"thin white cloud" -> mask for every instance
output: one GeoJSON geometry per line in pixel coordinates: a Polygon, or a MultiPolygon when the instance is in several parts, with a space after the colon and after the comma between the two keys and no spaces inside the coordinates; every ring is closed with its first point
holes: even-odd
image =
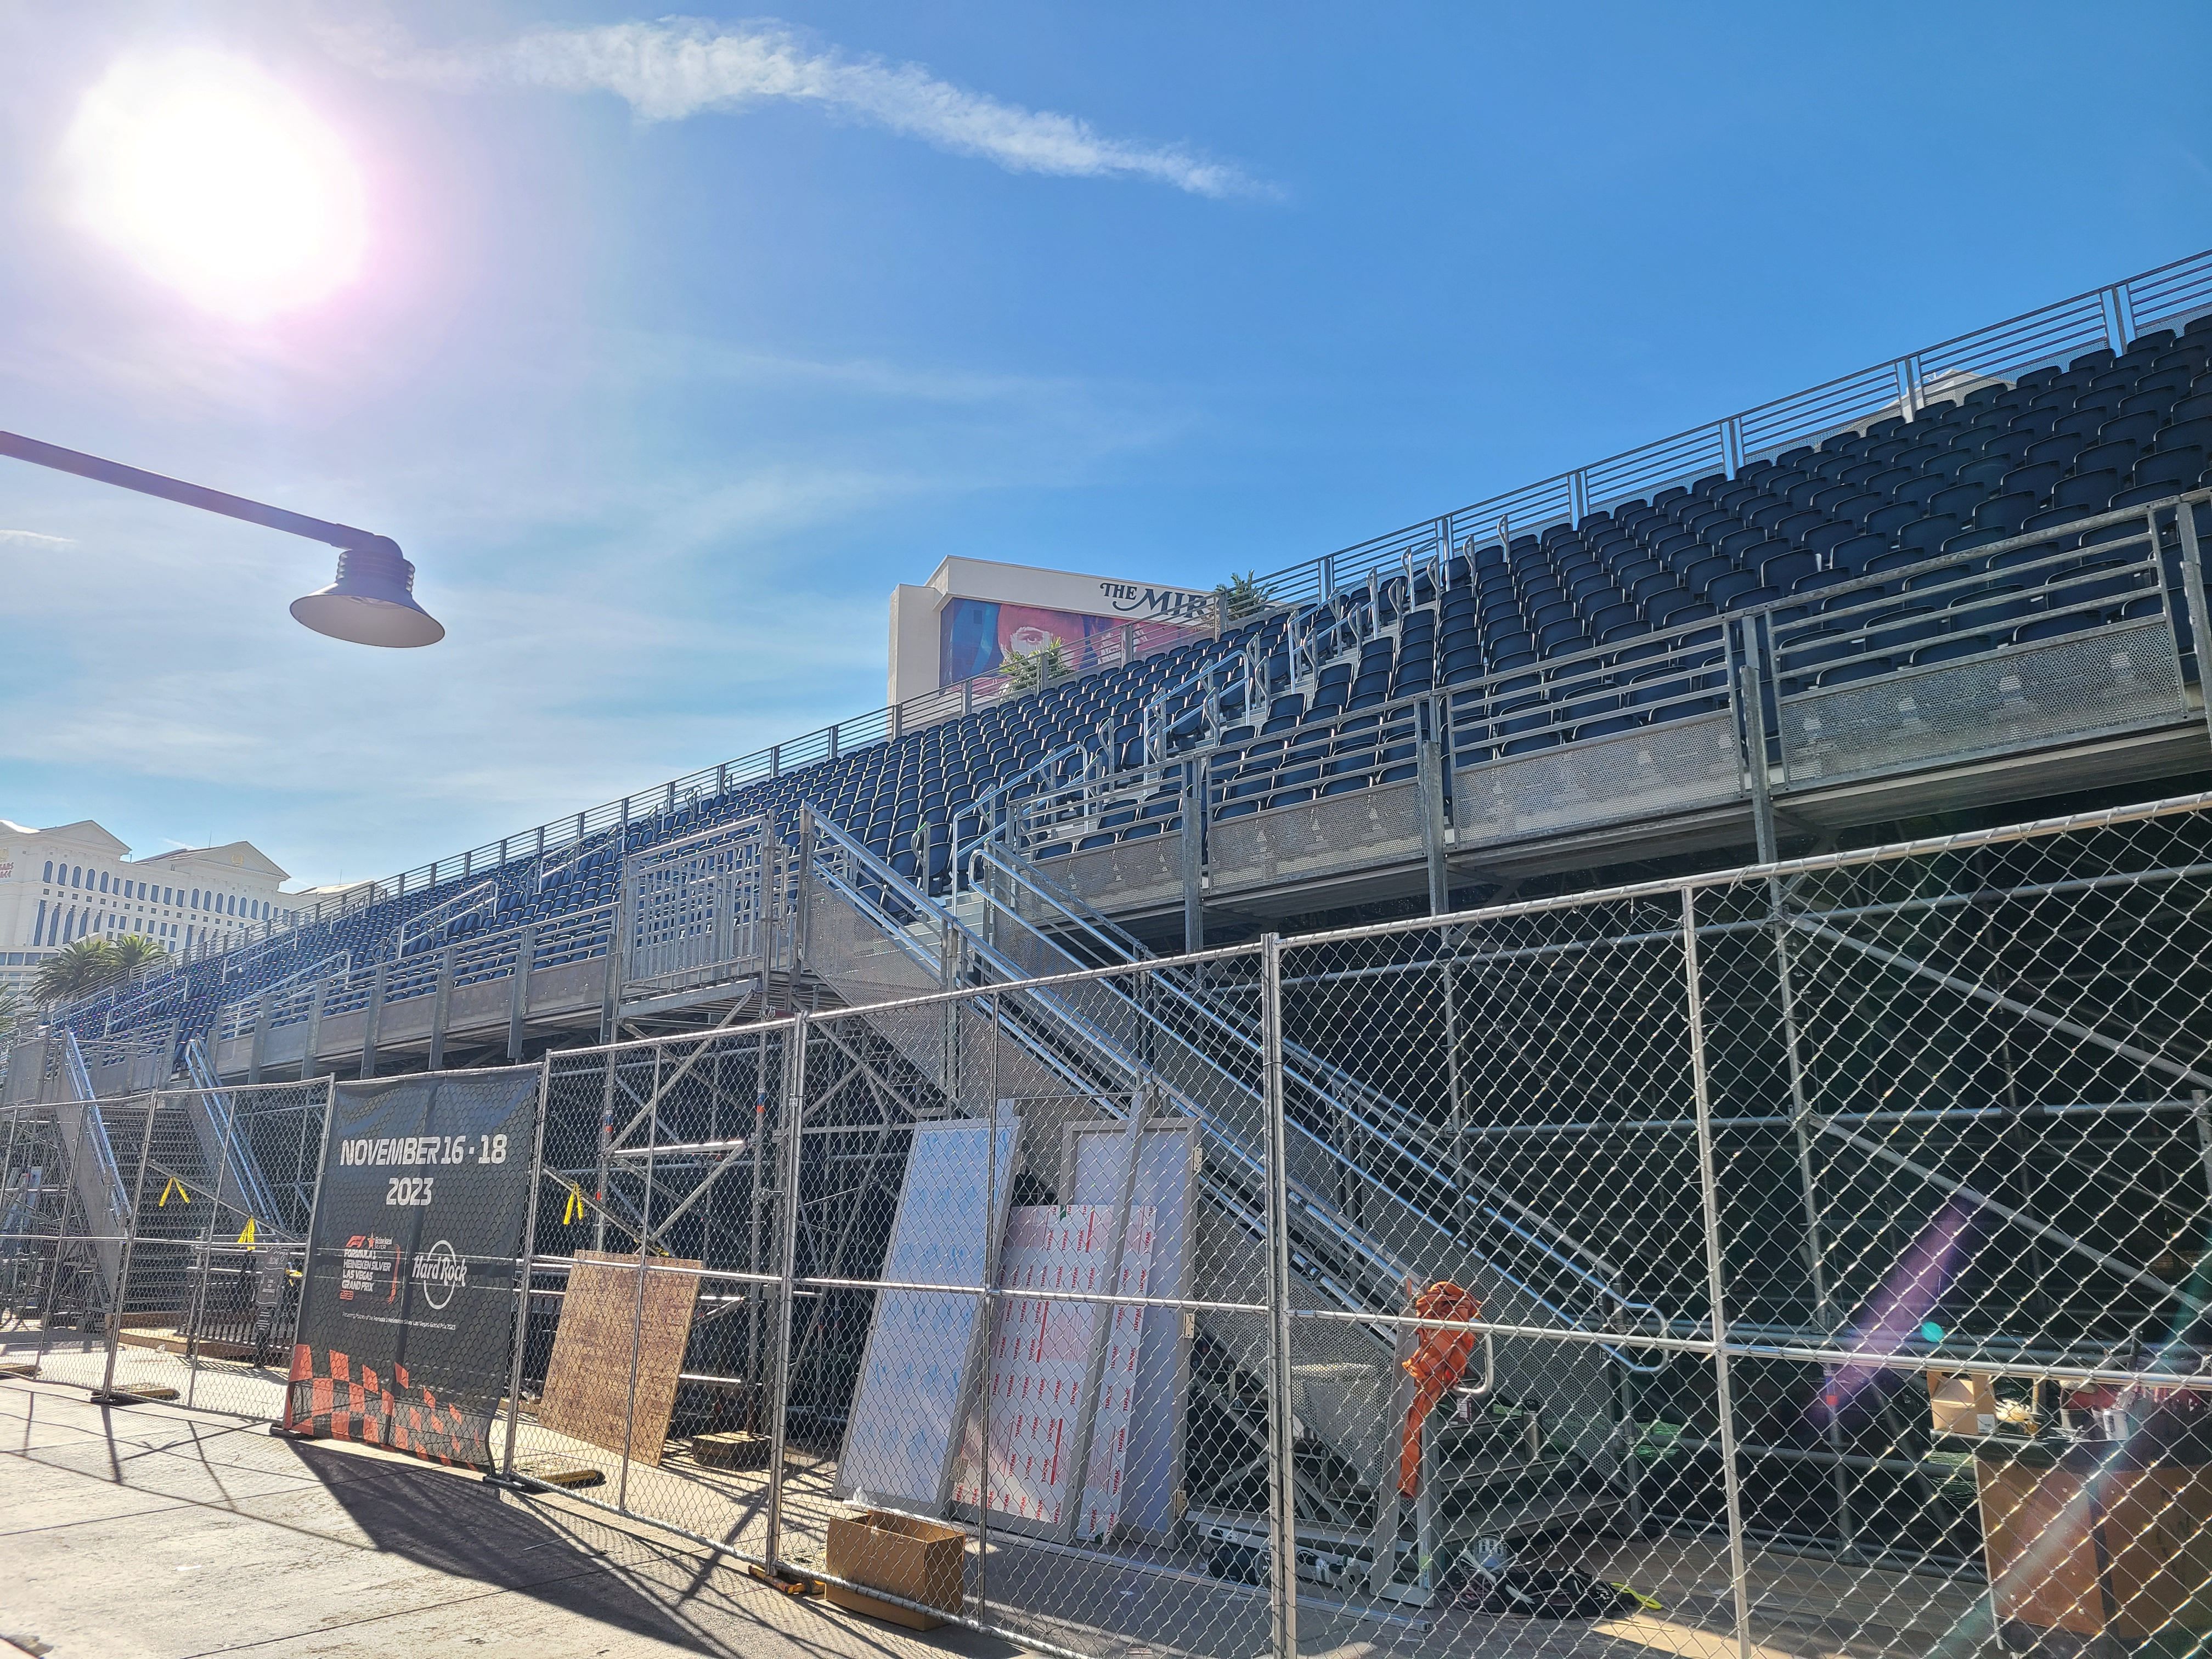
{"type": "Polygon", "coordinates": [[[71,538],[18,529],[0,528],[0,544],[27,544],[52,548],[66,547],[75,544],[71,538]]]}
{"type": "Polygon", "coordinates": [[[733,112],[770,99],[806,103],[1013,171],[1080,177],[1129,177],[1213,198],[1276,193],[1238,167],[1179,146],[1103,137],[1079,117],[1024,107],[939,80],[921,65],[845,53],[771,17],[730,22],[671,18],[583,28],[534,30],[505,44],[441,49],[415,46],[386,23],[341,22],[324,29],[325,40],[342,58],[380,76],[454,89],[505,85],[618,94],[645,120],[679,120],[709,111],[733,112]]]}

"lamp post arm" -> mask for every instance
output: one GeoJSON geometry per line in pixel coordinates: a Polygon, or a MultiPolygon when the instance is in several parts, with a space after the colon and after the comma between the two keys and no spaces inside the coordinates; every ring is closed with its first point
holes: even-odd
{"type": "Polygon", "coordinates": [[[376,544],[384,539],[367,531],[304,515],[8,432],[0,432],[0,454],[225,515],[344,549],[355,549],[376,544]]]}

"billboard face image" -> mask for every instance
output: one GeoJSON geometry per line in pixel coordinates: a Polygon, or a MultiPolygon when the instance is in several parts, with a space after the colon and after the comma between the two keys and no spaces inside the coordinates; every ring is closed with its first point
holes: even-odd
{"type": "Polygon", "coordinates": [[[945,686],[1000,669],[1010,654],[1031,653],[1056,640],[1067,648],[1071,658],[1079,659],[1081,645],[1088,639],[1117,632],[1124,619],[974,599],[953,599],[940,611],[939,686],[945,686]]]}

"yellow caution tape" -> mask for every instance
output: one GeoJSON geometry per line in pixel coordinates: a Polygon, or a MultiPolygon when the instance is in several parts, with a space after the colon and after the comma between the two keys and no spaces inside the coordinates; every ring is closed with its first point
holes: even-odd
{"type": "Polygon", "coordinates": [[[1646,1611],[1656,1612],[1662,1609],[1662,1603],[1657,1600],[1645,1595],[1626,1583],[1615,1581],[1609,1583],[1609,1586],[1632,1597],[1646,1611]]]}

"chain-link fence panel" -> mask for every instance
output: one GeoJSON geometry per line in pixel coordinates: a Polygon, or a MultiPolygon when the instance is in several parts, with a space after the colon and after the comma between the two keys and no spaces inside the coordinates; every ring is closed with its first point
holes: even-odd
{"type": "Polygon", "coordinates": [[[2211,1458],[2203,1271],[2212,1210],[2212,1137],[2206,1122],[2208,819],[2199,801],[1329,936],[1283,947],[1286,1103],[1295,1113],[1302,1055],[1339,1073],[1398,1156],[1450,1173],[1420,1207],[1438,1229],[1438,1254],[1407,1263],[1395,1364],[1395,1398],[1340,1390],[1368,1431],[1334,1430],[1380,1473],[1344,1468],[1365,1541],[1301,1512],[1301,1639],[1319,1650],[1347,1638],[1316,1616],[1323,1599],[1422,1608],[1427,1631],[1391,1643],[1528,1653],[1614,1652],[1624,1640],[1672,1652],[2179,1654],[2212,1648],[2211,1458]],[[1498,1499],[1498,1459],[1468,1449],[1528,1417],[1528,1480],[1498,1499]],[[1402,1453],[1395,1492],[1382,1451],[1402,1453]]]}
{"type": "Polygon", "coordinates": [[[12,1108],[8,1257],[11,1285],[9,1354],[27,1346],[40,1375],[132,1398],[161,1399],[272,1421],[279,1419],[304,1259],[305,1231],[321,1152],[329,1085],[318,1082],[220,1090],[167,1091],[91,1102],[68,1101],[12,1108]]]}
{"type": "Polygon", "coordinates": [[[546,1105],[526,1304],[514,1362],[518,1389],[504,1469],[512,1478],[568,1489],[582,1501],[653,1520],[751,1559],[764,1559],[766,1496],[777,1408],[781,1158],[793,1048],[789,1023],[554,1054],[546,1058],[546,1105]]]}
{"type": "MultiPolygon", "coordinates": [[[[509,1474],[677,1530],[878,1615],[956,1620],[1057,1654],[1279,1654],[2159,1656],[2212,1653],[2212,811],[2196,800],[1157,960],[1114,961],[1113,936],[998,910],[973,929],[932,915],[878,869],[830,862],[796,988],[874,1001],[547,1057],[498,1448],[509,1474]]],[[[233,1412],[261,1411],[265,1334],[290,1317],[270,1244],[308,1231],[325,1084],[12,1108],[0,1190],[0,1345],[85,1388],[156,1389],[233,1412]]]]}
{"type": "Polygon", "coordinates": [[[123,1253],[129,1238],[131,1192],[108,1137],[100,1104],[73,1101],[50,1105],[18,1104],[8,1112],[6,1248],[10,1299],[1,1352],[10,1366],[88,1389],[99,1388],[104,1375],[107,1334],[121,1280],[123,1253]]]}

